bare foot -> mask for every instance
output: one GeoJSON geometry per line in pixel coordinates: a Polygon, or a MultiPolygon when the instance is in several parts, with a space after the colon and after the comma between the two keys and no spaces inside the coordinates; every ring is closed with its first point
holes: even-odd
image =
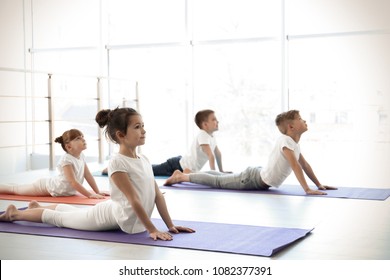
{"type": "Polygon", "coordinates": [[[18,211],[16,207],[13,205],[9,205],[4,213],[0,215],[0,221],[8,222],[12,222],[14,214],[18,211]]]}
{"type": "Polygon", "coordinates": [[[38,208],[42,208],[42,206],[36,201],[34,200],[30,202],[28,206],[28,209],[38,208]]]}
{"type": "Polygon", "coordinates": [[[187,176],[185,174],[178,170],[175,170],[172,175],[172,176],[168,178],[164,184],[166,186],[172,185],[176,183],[178,183],[184,181],[183,176],[187,176]]]}

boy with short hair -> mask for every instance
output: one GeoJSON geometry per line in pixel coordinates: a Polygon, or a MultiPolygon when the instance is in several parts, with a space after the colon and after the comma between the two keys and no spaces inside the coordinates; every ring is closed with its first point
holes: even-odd
{"type": "Polygon", "coordinates": [[[218,130],[218,121],[213,110],[206,109],[198,112],[195,116],[195,122],[200,130],[193,142],[190,150],[188,154],[184,156],[179,156],[170,158],[164,163],[151,165],[155,176],[171,176],[175,170],[178,170],[185,173],[196,172],[200,171],[207,162],[209,162],[210,170],[216,170],[215,162],[216,163],[220,172],[224,172],[222,164],[222,155],[217,145],[216,139],[213,133],[218,130]]]}
{"type": "Polygon", "coordinates": [[[189,182],[206,185],[216,188],[257,190],[256,189],[266,190],[272,187],[279,187],[290,174],[293,171],[299,182],[306,194],[315,195],[326,195],[320,190],[329,190],[337,188],[322,185],[316,177],[310,165],[305,159],[300,151],[299,141],[302,134],[307,131],[307,124],[301,117],[298,110],[291,110],[280,114],[276,117],[275,122],[282,135],[277,141],[270,155],[268,164],[265,168],[259,167],[250,167],[238,174],[218,174],[220,175],[201,173],[185,174],[179,171],[175,171],[171,177],[167,179],[165,185],[170,185],[180,182],[189,182]],[[319,190],[312,190],[308,185],[304,176],[303,171],[310,178],[319,190]]]}

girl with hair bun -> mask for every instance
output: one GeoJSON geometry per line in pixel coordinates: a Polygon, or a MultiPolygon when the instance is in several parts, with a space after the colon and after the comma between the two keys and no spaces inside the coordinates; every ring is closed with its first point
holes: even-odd
{"type": "Polygon", "coordinates": [[[18,210],[14,205],[10,205],[0,217],[0,221],[28,221],[48,223],[56,226],[83,230],[96,231],[120,229],[129,234],[138,233],[147,230],[151,239],[172,240],[171,233],[188,232],[192,233],[194,230],[186,227],[174,225],[169,214],[164,197],[155,181],[151,165],[145,156],[137,152],[137,147],[145,144],[145,132],[144,125],[141,115],[132,108],[117,108],[113,110],[102,110],[98,112],[95,119],[101,128],[105,128],[105,135],[113,142],[119,144],[119,153],[109,160],[108,170],[111,193],[111,199],[87,208],[79,208],[69,205],[62,204],[46,206],[42,206],[35,201],[30,203],[28,210],[18,210]],[[154,209],[155,205],[159,213],[167,227],[168,231],[161,231],[155,227],[151,220],[151,216],[154,209]]]}
{"type": "Polygon", "coordinates": [[[11,184],[0,184],[0,193],[3,194],[23,195],[36,196],[51,196],[55,197],[60,196],[73,196],[78,192],[89,198],[98,199],[104,198],[105,194],[100,192],[98,187],[85,161],[85,158],[82,152],[87,146],[82,132],[76,129],[71,129],[66,131],[60,136],[55,139],[55,142],[60,144],[66,153],[62,156],[57,165],[58,176],[50,178],[43,178],[39,179],[33,183],[19,185],[11,184]],[[92,192],[86,189],[83,185],[84,179],[88,182],[93,191],[92,192]]]}

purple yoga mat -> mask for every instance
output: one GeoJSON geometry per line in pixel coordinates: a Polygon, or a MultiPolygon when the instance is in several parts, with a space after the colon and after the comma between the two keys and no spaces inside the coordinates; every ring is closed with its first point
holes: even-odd
{"type": "MultiPolygon", "coordinates": [[[[161,189],[189,190],[204,191],[214,191],[237,192],[253,193],[268,194],[283,195],[298,196],[310,196],[306,195],[301,186],[293,185],[283,185],[278,188],[271,188],[268,190],[235,190],[214,188],[204,185],[197,184],[185,182],[186,183],[181,183],[175,184],[171,186],[160,186],[161,189]]],[[[390,195],[390,188],[385,188],[381,189],[375,188],[368,188],[346,187],[338,187],[338,190],[324,190],[328,195],[309,195],[311,196],[320,197],[337,198],[341,198],[373,200],[386,200],[390,195]]]]}
{"type": "MultiPolygon", "coordinates": [[[[299,239],[303,238],[310,233],[313,229],[287,228],[254,226],[233,224],[181,221],[175,221],[175,224],[190,227],[197,231],[194,233],[187,233],[173,234],[173,241],[155,241],[150,238],[147,232],[135,234],[127,234],[119,230],[115,231],[104,231],[100,232],[86,231],[82,231],[64,228],[59,228],[45,224],[26,222],[0,222],[0,232],[27,234],[71,238],[103,241],[156,246],[199,250],[250,255],[263,256],[271,256],[299,239]]],[[[158,229],[167,229],[161,219],[151,219],[158,229]]]]}

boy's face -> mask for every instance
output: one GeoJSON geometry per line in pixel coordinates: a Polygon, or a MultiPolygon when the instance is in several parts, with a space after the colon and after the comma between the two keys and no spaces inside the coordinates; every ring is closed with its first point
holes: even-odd
{"type": "Polygon", "coordinates": [[[214,113],[210,114],[206,122],[203,123],[203,127],[206,132],[211,133],[212,133],[218,130],[218,123],[219,123],[214,113]]]}
{"type": "Polygon", "coordinates": [[[308,127],[306,121],[302,119],[302,118],[298,113],[292,123],[292,125],[296,131],[302,133],[308,130],[308,127]]]}

